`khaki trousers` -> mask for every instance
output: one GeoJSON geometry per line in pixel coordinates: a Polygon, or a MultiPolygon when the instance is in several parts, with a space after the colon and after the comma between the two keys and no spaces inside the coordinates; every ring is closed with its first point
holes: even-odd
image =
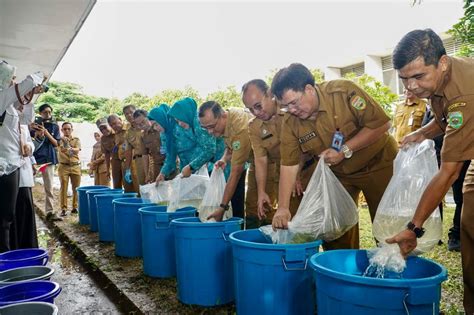
{"type": "Polygon", "coordinates": [[[53,210],[53,204],[54,200],[53,189],[54,167],[54,165],[48,165],[45,170],[43,174],[42,172],[44,190],[45,192],[45,211],[48,212],[52,212],[53,210]]]}
{"type": "Polygon", "coordinates": [[[110,186],[110,180],[107,176],[107,174],[108,173],[104,172],[99,173],[98,171],[94,171],[94,185],[101,185],[110,186]]]}
{"type": "Polygon", "coordinates": [[[111,158],[111,169],[112,175],[113,187],[114,189],[118,189],[122,188],[122,163],[120,160],[111,158]]]}
{"type": "Polygon", "coordinates": [[[80,165],[76,165],[72,166],[69,165],[59,164],[58,173],[60,181],[60,204],[61,210],[67,210],[67,194],[69,179],[71,180],[73,196],[72,203],[73,209],[78,209],[78,200],[76,188],[80,186],[81,178],[81,169],[80,165]]]}
{"type": "Polygon", "coordinates": [[[466,314],[474,314],[474,163],[471,162],[465,177],[463,195],[463,206],[461,216],[461,253],[463,274],[464,290],[464,296],[463,303],[466,314]]]}

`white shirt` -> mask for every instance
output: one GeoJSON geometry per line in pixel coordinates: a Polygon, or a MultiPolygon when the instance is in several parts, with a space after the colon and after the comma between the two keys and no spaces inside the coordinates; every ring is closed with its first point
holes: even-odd
{"type": "MultiPolygon", "coordinates": [[[[0,90],[0,116],[6,112],[2,127],[0,125],[0,176],[10,174],[23,165],[24,161],[23,157],[21,155],[21,151],[19,137],[19,116],[13,104],[17,99],[14,86],[2,90],[0,90]]],[[[38,85],[42,83],[43,75],[34,73],[34,75],[30,75],[18,85],[20,95],[24,95],[38,85]]]]}
{"type": "MultiPolygon", "coordinates": [[[[20,169],[20,180],[19,187],[34,187],[34,177],[32,167],[32,158],[25,158],[23,164],[20,169]]],[[[29,145],[32,151],[34,151],[34,145],[32,141],[31,137],[29,133],[28,125],[21,125],[21,129],[22,133],[21,134],[23,143],[29,145]]]]}

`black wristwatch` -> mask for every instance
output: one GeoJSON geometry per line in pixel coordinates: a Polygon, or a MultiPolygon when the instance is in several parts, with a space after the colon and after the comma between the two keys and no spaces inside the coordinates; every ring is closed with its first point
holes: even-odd
{"type": "Polygon", "coordinates": [[[220,208],[221,208],[225,211],[226,211],[231,207],[227,204],[220,204],[220,208]]]}
{"type": "Polygon", "coordinates": [[[406,228],[414,232],[416,236],[416,238],[420,238],[424,235],[425,231],[425,229],[421,227],[417,227],[414,223],[410,221],[407,225],[406,228]]]}

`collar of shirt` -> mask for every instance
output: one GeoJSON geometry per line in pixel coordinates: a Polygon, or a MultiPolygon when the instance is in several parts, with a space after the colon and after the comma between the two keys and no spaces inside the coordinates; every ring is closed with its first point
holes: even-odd
{"type": "Polygon", "coordinates": [[[321,91],[321,90],[318,85],[315,85],[316,93],[316,95],[318,99],[318,112],[327,112],[327,105],[325,101],[323,99],[323,95],[321,91]]]}
{"type": "Polygon", "coordinates": [[[434,96],[441,97],[445,96],[446,93],[448,89],[447,88],[448,84],[451,80],[452,64],[452,62],[450,58],[449,57],[448,68],[443,77],[443,80],[439,88],[435,91],[434,96]]]}

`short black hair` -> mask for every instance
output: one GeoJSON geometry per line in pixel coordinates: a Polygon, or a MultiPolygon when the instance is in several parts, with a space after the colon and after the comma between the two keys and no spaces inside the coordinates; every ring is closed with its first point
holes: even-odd
{"type": "Polygon", "coordinates": [[[52,112],[53,110],[53,109],[51,105],[47,103],[42,104],[41,107],[40,105],[38,109],[39,113],[40,113],[46,109],[46,108],[50,108],[52,112]]]}
{"type": "Polygon", "coordinates": [[[199,117],[204,117],[207,110],[211,110],[215,119],[221,117],[224,112],[224,110],[220,104],[218,102],[214,101],[208,101],[204,103],[199,107],[199,117]]]}
{"type": "Polygon", "coordinates": [[[314,77],[311,73],[308,68],[303,65],[299,63],[293,63],[287,67],[279,70],[274,77],[272,82],[271,89],[271,93],[281,100],[284,93],[288,90],[292,90],[298,92],[303,92],[307,84],[313,86],[315,85],[315,81],[314,77]]]}
{"type": "Polygon", "coordinates": [[[394,49],[392,58],[394,69],[398,70],[402,68],[419,57],[423,57],[426,66],[433,65],[437,67],[440,59],[443,55],[446,55],[446,50],[440,37],[431,29],[427,29],[423,30],[415,30],[408,33],[403,37],[394,49]]]}
{"type": "Polygon", "coordinates": [[[121,120],[121,119],[118,115],[114,114],[110,114],[107,118],[107,121],[110,126],[112,120],[114,119],[118,119],[121,120]]]}
{"type": "Polygon", "coordinates": [[[127,104],[129,105],[125,105],[122,110],[123,113],[125,113],[125,109],[126,110],[130,108],[134,111],[136,110],[136,106],[132,104],[127,104]]]}
{"type": "Polygon", "coordinates": [[[62,128],[66,125],[70,125],[72,129],[73,127],[73,126],[71,122],[66,122],[68,121],[62,123],[61,128],[62,128]]]}
{"type": "Polygon", "coordinates": [[[138,118],[140,116],[144,116],[146,119],[148,115],[148,112],[146,110],[140,109],[138,109],[134,111],[133,118],[138,118]]]}
{"type": "Polygon", "coordinates": [[[242,94],[245,94],[250,86],[254,85],[255,86],[263,93],[266,94],[269,88],[267,83],[264,80],[260,79],[254,79],[249,81],[242,86],[242,91],[241,89],[242,94]]]}

